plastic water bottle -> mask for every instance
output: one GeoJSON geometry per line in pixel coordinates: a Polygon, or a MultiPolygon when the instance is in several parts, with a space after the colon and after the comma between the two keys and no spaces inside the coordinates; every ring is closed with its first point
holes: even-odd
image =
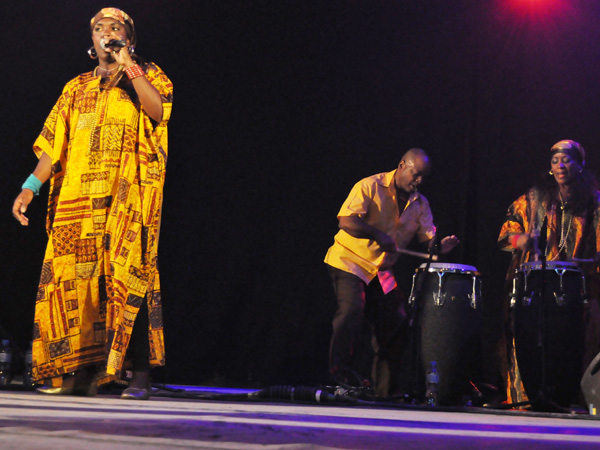
{"type": "Polygon", "coordinates": [[[431,361],[429,370],[427,371],[426,378],[426,394],[425,399],[427,407],[438,407],[438,396],[439,374],[437,368],[437,361],[431,361]]]}
{"type": "Polygon", "coordinates": [[[32,390],[34,387],[32,372],[32,346],[31,348],[32,342],[27,351],[24,356],[24,361],[23,384],[23,388],[27,390],[32,390]]]}
{"type": "Polygon", "coordinates": [[[9,340],[4,339],[6,340],[2,340],[0,347],[0,387],[5,387],[9,385],[12,379],[11,371],[12,355],[12,351],[9,340]]]}

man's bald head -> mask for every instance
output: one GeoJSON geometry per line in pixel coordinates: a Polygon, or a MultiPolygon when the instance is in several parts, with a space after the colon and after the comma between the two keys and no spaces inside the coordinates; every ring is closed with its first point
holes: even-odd
{"type": "Polygon", "coordinates": [[[398,166],[395,178],[396,187],[408,193],[415,192],[425,177],[429,174],[431,165],[428,155],[423,149],[417,148],[412,148],[404,154],[398,166]]]}
{"type": "Polygon", "coordinates": [[[429,171],[431,164],[429,158],[427,154],[423,149],[419,148],[411,148],[402,156],[401,161],[405,161],[408,164],[414,164],[418,162],[423,162],[426,166],[429,171]]]}

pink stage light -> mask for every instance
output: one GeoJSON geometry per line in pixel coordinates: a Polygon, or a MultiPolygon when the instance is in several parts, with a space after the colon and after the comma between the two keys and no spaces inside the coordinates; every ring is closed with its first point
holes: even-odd
{"type": "Polygon", "coordinates": [[[534,15],[545,15],[559,13],[570,4],[565,0],[506,0],[507,7],[517,14],[534,15]]]}
{"type": "Polygon", "coordinates": [[[494,0],[494,14],[496,18],[505,23],[511,23],[517,27],[526,27],[528,31],[542,34],[555,32],[561,29],[566,25],[576,23],[582,19],[581,10],[574,1],[570,0],[494,0]]]}

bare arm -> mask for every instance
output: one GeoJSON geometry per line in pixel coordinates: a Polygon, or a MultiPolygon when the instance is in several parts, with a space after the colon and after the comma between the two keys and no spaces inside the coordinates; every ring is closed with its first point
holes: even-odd
{"type": "MultiPolygon", "coordinates": [[[[28,188],[22,190],[15,200],[13,206],[12,210],[13,216],[24,226],[28,226],[29,220],[24,214],[27,210],[28,206],[34,197],[34,193],[28,188]]],[[[44,183],[48,180],[51,174],[52,166],[51,157],[44,152],[40,158],[36,167],[33,173],[34,176],[44,183]]]]}
{"type": "Polygon", "coordinates": [[[52,168],[52,164],[51,157],[44,152],[43,152],[33,173],[42,183],[42,184],[46,182],[50,177],[52,168]]]}
{"type": "Polygon", "coordinates": [[[144,75],[135,78],[131,81],[143,107],[147,114],[151,118],[156,122],[160,122],[162,119],[163,110],[161,96],[157,90],[144,75]]]}
{"type": "Polygon", "coordinates": [[[383,251],[392,252],[396,252],[396,243],[389,235],[365,222],[359,216],[343,216],[339,218],[339,228],[343,230],[352,236],[358,238],[362,238],[375,240],[379,244],[383,251]]]}
{"type": "MultiPolygon", "coordinates": [[[[162,100],[159,92],[150,82],[145,76],[140,76],[130,80],[137,94],[141,104],[148,116],[156,122],[161,122],[163,111],[162,100]]],[[[126,49],[123,49],[123,51],[113,52],[113,55],[116,61],[126,69],[135,65],[135,63],[126,49]]]]}

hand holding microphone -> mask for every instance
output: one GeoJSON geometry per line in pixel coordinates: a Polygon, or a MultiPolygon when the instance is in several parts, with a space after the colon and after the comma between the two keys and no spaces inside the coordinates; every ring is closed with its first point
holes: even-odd
{"type": "Polygon", "coordinates": [[[133,51],[133,47],[129,48],[129,41],[124,39],[111,39],[105,38],[100,41],[100,45],[102,49],[112,56],[117,63],[126,68],[134,64],[131,55],[133,51]],[[124,47],[128,51],[121,51],[124,47]]]}
{"type": "Polygon", "coordinates": [[[127,46],[127,42],[126,40],[116,39],[112,39],[108,41],[102,40],[100,44],[103,49],[106,50],[109,48],[115,50],[113,51],[117,51],[127,46]]]}

